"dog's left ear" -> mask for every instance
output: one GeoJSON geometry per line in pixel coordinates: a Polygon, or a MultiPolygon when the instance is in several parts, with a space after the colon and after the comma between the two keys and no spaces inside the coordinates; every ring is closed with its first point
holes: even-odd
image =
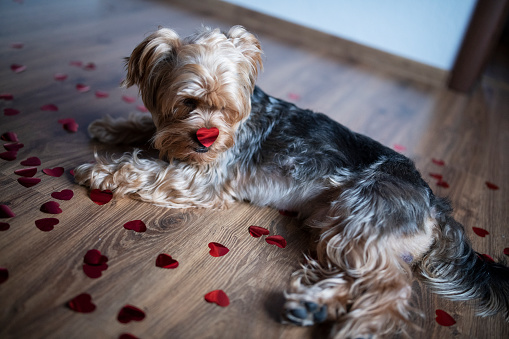
{"type": "Polygon", "coordinates": [[[247,31],[244,27],[238,25],[232,27],[226,35],[229,40],[233,43],[235,47],[239,49],[246,58],[250,66],[250,80],[253,88],[258,74],[258,70],[263,70],[262,57],[263,53],[259,42],[257,38],[252,34],[247,31]]]}

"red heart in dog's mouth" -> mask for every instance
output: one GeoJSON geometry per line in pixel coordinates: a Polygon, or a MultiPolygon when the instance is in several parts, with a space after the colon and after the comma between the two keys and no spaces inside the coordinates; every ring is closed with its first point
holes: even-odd
{"type": "Polygon", "coordinates": [[[196,133],[197,138],[200,143],[205,147],[209,147],[214,143],[217,138],[219,134],[219,130],[217,128],[213,127],[209,129],[205,128],[200,128],[196,133]]]}

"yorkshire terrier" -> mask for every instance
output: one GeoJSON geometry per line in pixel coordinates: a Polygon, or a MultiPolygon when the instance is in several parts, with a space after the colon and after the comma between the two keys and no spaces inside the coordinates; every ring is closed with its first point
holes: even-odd
{"type": "Polygon", "coordinates": [[[397,332],[412,324],[413,309],[410,302],[412,276],[418,276],[436,292],[454,300],[478,299],[480,315],[487,316],[500,312],[509,320],[509,269],[501,263],[491,262],[473,250],[462,226],[451,217],[452,210],[448,201],[435,195],[408,158],[363,135],[355,133],[324,115],[299,108],[292,104],[268,95],[255,85],[258,72],[262,67],[262,50],[256,37],[239,26],[234,26],[227,33],[205,27],[189,37],[181,39],[174,30],[162,28],[149,36],[126,59],[127,75],[123,85],[127,87],[137,85],[144,103],[151,114],[130,115],[127,119],[106,117],[91,124],[89,130],[92,137],[109,144],[127,144],[150,140],[163,160],[141,158],[139,149],[112,159],[96,156],[96,162],[75,168],[76,182],[94,189],[111,190],[116,197],[127,196],[169,208],[219,208],[241,201],[282,210],[298,211],[304,224],[317,231],[316,256],[306,256],[302,268],[293,274],[282,313],[284,321],[304,326],[331,321],[335,338],[373,338],[397,332]]]}

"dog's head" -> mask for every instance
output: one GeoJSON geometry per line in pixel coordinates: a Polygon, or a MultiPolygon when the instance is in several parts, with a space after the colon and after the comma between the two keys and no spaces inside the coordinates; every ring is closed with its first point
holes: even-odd
{"type": "Polygon", "coordinates": [[[234,26],[225,34],[216,29],[203,28],[194,35],[182,39],[172,30],[163,28],[150,35],[136,47],[127,61],[127,76],[123,86],[138,85],[144,103],[152,115],[157,131],[153,139],[155,148],[160,151],[160,156],[201,164],[212,162],[221,153],[233,146],[235,132],[241,122],[248,117],[251,109],[250,97],[253,91],[258,71],[262,66],[260,45],[256,37],[239,26],[234,26]],[[213,131],[208,143],[201,136],[203,131],[213,131]],[[219,132],[214,142],[215,131],[219,132]]]}

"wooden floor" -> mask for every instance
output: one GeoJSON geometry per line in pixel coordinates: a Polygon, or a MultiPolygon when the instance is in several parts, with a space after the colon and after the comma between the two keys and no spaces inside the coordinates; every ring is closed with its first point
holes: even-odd
{"type": "MultiPolygon", "coordinates": [[[[91,0],[15,1],[0,1],[0,95],[13,94],[14,100],[0,99],[0,134],[15,132],[24,147],[18,150],[15,161],[0,160],[0,204],[8,206],[16,216],[0,219],[9,229],[0,232],[0,267],[8,270],[8,279],[0,284],[0,338],[117,338],[124,332],[143,338],[319,338],[326,337],[327,327],[303,328],[279,324],[278,316],[291,272],[297,268],[308,243],[308,235],[294,219],[267,208],[258,208],[241,203],[228,210],[169,210],[126,199],[113,201],[101,206],[92,202],[87,189],[76,185],[70,172],[76,165],[92,160],[93,151],[116,152],[123,150],[105,147],[89,140],[85,129],[91,121],[104,115],[125,116],[142,102],[127,103],[122,96],[137,96],[136,89],[123,90],[117,87],[124,75],[122,58],[128,55],[136,44],[160,25],[172,27],[184,36],[202,24],[226,28],[232,23],[197,14],[164,1],[122,0],[91,0]],[[107,268],[98,279],[87,278],[82,269],[85,252],[96,248],[109,259],[107,268]],[[25,167],[19,163],[30,157],[39,157],[42,163],[34,176],[42,181],[29,189],[22,186],[15,171],[25,167]],[[249,236],[249,225],[258,225],[286,238],[288,246],[283,249],[249,236]],[[67,302],[81,293],[89,293],[96,308],[92,313],[76,313],[66,306],[67,302]],[[116,320],[123,305],[134,305],[145,312],[145,319],[124,324],[116,320]],[[230,298],[230,306],[222,307],[206,302],[203,295],[218,288],[224,290],[230,298]],[[165,252],[180,262],[177,269],[156,268],[156,257],[165,252]],[[38,230],[35,220],[56,217],[60,221],[49,233],[38,230]],[[209,242],[219,242],[231,251],[221,258],[209,255],[209,242]],[[130,220],[143,220],[148,230],[140,234],[122,227],[130,220]],[[63,213],[52,215],[39,211],[47,201],[58,201],[63,213]],[[57,120],[73,117],[79,125],[77,133],[65,131],[57,120]],[[55,200],[51,193],[71,189],[75,196],[69,201],[55,200]],[[66,170],[61,177],[48,176],[42,169],[62,167],[66,170]],[[59,111],[44,111],[39,108],[48,104],[55,104],[59,111]],[[83,93],[75,89],[79,83],[91,89],[83,93]],[[10,67],[16,64],[27,68],[15,73],[10,67]],[[55,74],[67,74],[67,80],[54,80],[55,74]],[[108,98],[96,98],[96,91],[107,92],[108,98]]],[[[275,39],[269,34],[258,33],[265,52],[265,69],[258,84],[270,94],[292,101],[303,107],[323,112],[353,129],[398,149],[413,159],[436,193],[451,197],[456,218],[464,224],[476,249],[493,257],[504,257],[503,249],[509,247],[508,208],[509,87],[506,80],[487,78],[472,94],[464,95],[388,76],[383,71],[356,64],[352,61],[334,60],[321,51],[275,39]],[[440,173],[449,188],[439,187],[429,173],[440,173]],[[471,227],[485,228],[490,234],[479,238],[471,227]],[[498,190],[488,189],[486,181],[498,185],[498,190]],[[443,161],[445,165],[437,165],[432,159],[443,161]]],[[[425,315],[414,320],[424,330],[410,333],[413,338],[509,338],[509,326],[500,317],[478,318],[469,303],[453,303],[437,297],[416,281],[414,303],[425,315]],[[457,323],[447,328],[434,321],[436,309],[447,311],[457,323]]]]}

